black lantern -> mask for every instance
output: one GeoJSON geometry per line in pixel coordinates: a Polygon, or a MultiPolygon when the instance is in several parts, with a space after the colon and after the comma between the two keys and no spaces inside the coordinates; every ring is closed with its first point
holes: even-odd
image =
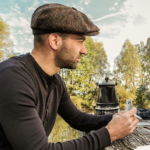
{"type": "Polygon", "coordinates": [[[97,103],[95,109],[96,116],[97,115],[113,114],[119,112],[120,108],[119,107],[119,103],[115,88],[116,84],[112,83],[113,82],[108,82],[109,78],[107,77],[105,78],[106,82],[103,82],[97,86],[99,86],[98,98],[97,103]]]}

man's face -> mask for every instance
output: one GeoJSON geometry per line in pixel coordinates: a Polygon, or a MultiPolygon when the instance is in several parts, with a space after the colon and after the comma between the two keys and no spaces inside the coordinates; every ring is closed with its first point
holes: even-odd
{"type": "Polygon", "coordinates": [[[80,60],[82,54],[87,54],[87,53],[86,49],[84,45],[84,40],[85,42],[86,37],[82,35],[70,34],[69,33],[68,37],[67,37],[62,41],[62,45],[60,50],[57,53],[55,59],[55,63],[57,67],[62,68],[75,69],[77,66],[77,64],[80,60]]]}

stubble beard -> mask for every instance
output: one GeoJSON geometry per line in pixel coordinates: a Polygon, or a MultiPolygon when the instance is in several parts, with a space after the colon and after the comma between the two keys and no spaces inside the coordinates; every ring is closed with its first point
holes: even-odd
{"type": "Polygon", "coordinates": [[[71,53],[71,49],[68,48],[65,42],[64,41],[60,51],[58,52],[55,58],[55,65],[61,69],[63,68],[72,69],[76,69],[77,67],[77,63],[75,58],[72,53],[72,56],[71,53]]]}

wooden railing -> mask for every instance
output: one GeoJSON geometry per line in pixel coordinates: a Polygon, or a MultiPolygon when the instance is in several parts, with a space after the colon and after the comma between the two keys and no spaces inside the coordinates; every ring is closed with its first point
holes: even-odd
{"type": "Polygon", "coordinates": [[[137,147],[139,146],[150,145],[150,130],[149,130],[150,128],[149,127],[145,128],[143,127],[137,127],[132,134],[120,140],[117,140],[112,143],[111,146],[105,148],[105,150],[133,150],[137,147]]]}

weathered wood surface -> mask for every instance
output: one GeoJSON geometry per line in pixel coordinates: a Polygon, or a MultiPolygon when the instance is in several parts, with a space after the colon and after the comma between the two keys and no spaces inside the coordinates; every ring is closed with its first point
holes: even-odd
{"type": "Polygon", "coordinates": [[[117,140],[112,143],[111,146],[105,148],[105,150],[133,150],[138,146],[150,145],[150,130],[148,128],[138,127],[137,127],[134,132],[130,135],[120,140],[117,140]]]}

